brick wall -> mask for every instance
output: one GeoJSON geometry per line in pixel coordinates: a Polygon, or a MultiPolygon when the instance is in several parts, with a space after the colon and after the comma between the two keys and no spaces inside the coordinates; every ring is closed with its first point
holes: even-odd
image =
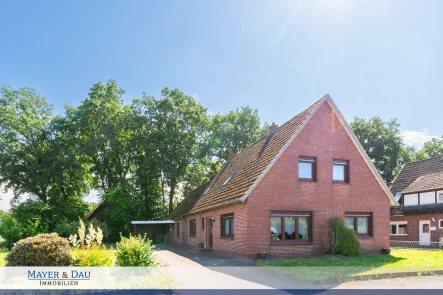
{"type": "Polygon", "coordinates": [[[436,230],[431,230],[431,242],[438,242],[440,237],[443,237],[443,228],[438,228],[438,220],[443,220],[443,214],[433,214],[429,215],[409,216],[401,216],[391,217],[391,222],[399,222],[404,221],[408,222],[407,227],[407,235],[390,235],[391,240],[404,241],[419,241],[419,220],[427,220],[431,222],[431,227],[436,227],[436,230]],[[431,221],[433,217],[436,221],[431,221]]]}
{"type": "Polygon", "coordinates": [[[282,156],[251,194],[247,201],[249,240],[247,253],[251,256],[261,251],[265,251],[272,255],[283,255],[323,253],[324,249],[324,238],[330,233],[329,224],[330,217],[343,216],[345,212],[371,212],[373,216],[373,237],[360,238],[362,253],[378,252],[383,248],[389,248],[389,202],[387,197],[348,136],[329,106],[325,103],[314,117],[287,149],[282,156]],[[311,245],[271,245],[270,236],[270,210],[299,211],[313,211],[313,240],[311,245]],[[298,156],[307,156],[316,157],[317,165],[317,182],[299,182],[298,177],[298,156]],[[332,183],[332,167],[333,159],[350,160],[350,184],[345,184],[332,183]]]}
{"type": "Polygon", "coordinates": [[[190,216],[180,221],[181,231],[180,238],[173,237],[172,242],[194,246],[198,243],[206,241],[206,231],[201,231],[201,218],[214,217],[215,221],[213,233],[213,246],[215,250],[231,252],[243,255],[255,256],[260,252],[266,252],[274,256],[287,256],[324,253],[324,238],[330,233],[329,221],[332,217],[343,216],[345,212],[369,212],[373,214],[373,236],[360,239],[362,253],[373,253],[389,247],[389,202],[387,197],[328,104],[324,104],[321,108],[250,195],[244,203],[232,205],[190,216]],[[271,245],[270,226],[270,210],[289,211],[312,211],[313,237],[312,245],[271,245]],[[317,165],[317,182],[299,182],[298,177],[298,156],[307,156],[316,157],[317,165]],[[350,184],[332,183],[332,169],[333,159],[350,160],[350,184]],[[220,237],[220,214],[235,213],[235,237],[230,239],[220,237]],[[189,220],[195,218],[197,222],[197,237],[190,237],[188,232],[184,241],[184,221],[189,225],[189,220]]]}
{"type": "Polygon", "coordinates": [[[196,248],[199,243],[203,243],[207,246],[209,237],[208,220],[210,218],[214,219],[213,223],[212,246],[213,249],[219,251],[234,253],[246,256],[247,242],[246,207],[242,204],[235,204],[200,213],[187,216],[180,220],[181,234],[184,233],[185,222],[186,224],[186,235],[181,235],[180,238],[174,237],[169,241],[178,244],[185,245],[196,248]],[[221,234],[221,215],[232,213],[234,214],[235,232],[234,238],[222,237],[221,234]],[[196,236],[191,236],[189,232],[189,221],[196,218],[196,236]],[[202,229],[202,218],[204,218],[204,229],[202,229]]]}

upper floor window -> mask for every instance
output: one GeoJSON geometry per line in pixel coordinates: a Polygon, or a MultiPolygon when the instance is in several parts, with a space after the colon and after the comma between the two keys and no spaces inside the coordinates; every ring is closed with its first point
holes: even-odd
{"type": "Polygon", "coordinates": [[[443,202],[443,193],[439,193],[438,200],[438,202],[443,202]]]}
{"type": "Polygon", "coordinates": [[[345,160],[333,160],[333,181],[336,182],[349,183],[349,161],[345,160]]]}
{"type": "Polygon", "coordinates": [[[234,237],[234,214],[226,214],[221,216],[221,236],[226,237],[234,237]]]}
{"type": "Polygon", "coordinates": [[[193,219],[189,221],[189,232],[190,236],[196,236],[196,219],[193,219]]]}
{"type": "Polygon", "coordinates": [[[312,157],[299,157],[299,167],[298,165],[299,179],[302,180],[308,180],[315,181],[316,179],[316,158],[312,157]]]}
{"type": "Polygon", "coordinates": [[[372,235],[372,213],[345,213],[345,215],[344,222],[346,226],[354,230],[357,235],[365,236],[369,236],[372,235]]]}

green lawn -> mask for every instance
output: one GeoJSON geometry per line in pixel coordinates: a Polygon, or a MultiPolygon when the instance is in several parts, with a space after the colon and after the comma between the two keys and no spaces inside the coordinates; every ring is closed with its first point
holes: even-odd
{"type": "Polygon", "coordinates": [[[407,250],[392,250],[391,255],[370,255],[355,257],[335,257],[327,256],[311,258],[288,260],[273,260],[259,261],[257,265],[268,267],[277,272],[287,275],[294,276],[301,279],[309,281],[314,281],[320,279],[349,276],[358,276],[370,274],[374,275],[379,274],[403,272],[417,272],[418,274],[435,270],[443,270],[443,251],[407,250]]]}

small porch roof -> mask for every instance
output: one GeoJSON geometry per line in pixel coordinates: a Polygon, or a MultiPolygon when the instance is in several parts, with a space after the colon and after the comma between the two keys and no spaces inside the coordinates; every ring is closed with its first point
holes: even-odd
{"type": "Polygon", "coordinates": [[[176,223],[172,220],[157,220],[153,221],[131,221],[131,224],[137,225],[146,224],[172,224],[176,223]]]}

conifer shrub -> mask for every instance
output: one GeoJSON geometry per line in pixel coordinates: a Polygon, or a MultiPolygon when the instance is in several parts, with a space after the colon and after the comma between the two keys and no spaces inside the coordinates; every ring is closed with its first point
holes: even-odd
{"type": "Polygon", "coordinates": [[[332,221],[334,234],[337,238],[338,242],[338,247],[337,252],[342,255],[347,256],[360,256],[360,244],[357,236],[354,230],[349,228],[345,226],[343,219],[339,217],[337,217],[332,221]]]}

